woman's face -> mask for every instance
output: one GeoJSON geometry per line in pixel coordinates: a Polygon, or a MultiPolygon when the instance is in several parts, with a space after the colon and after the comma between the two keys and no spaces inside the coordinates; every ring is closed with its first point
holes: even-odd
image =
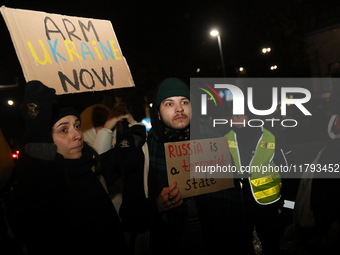
{"type": "Polygon", "coordinates": [[[59,154],[63,155],[65,159],[77,159],[82,156],[83,140],[82,135],[82,131],[80,127],[80,121],[75,115],[69,115],[62,118],[53,125],[52,130],[52,137],[54,142],[57,146],[57,151],[59,154]]]}

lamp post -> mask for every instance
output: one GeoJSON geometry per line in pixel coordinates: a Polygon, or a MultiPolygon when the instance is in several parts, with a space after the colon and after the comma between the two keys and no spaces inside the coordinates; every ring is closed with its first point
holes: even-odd
{"type": "Polygon", "coordinates": [[[265,54],[270,52],[271,50],[271,48],[263,48],[262,50],[262,54],[263,52],[265,54]]]}
{"type": "Polygon", "coordinates": [[[226,77],[224,62],[223,54],[222,49],[221,40],[219,32],[216,30],[212,30],[210,33],[210,35],[218,37],[217,38],[219,47],[221,62],[222,66],[223,76],[226,77]]]}

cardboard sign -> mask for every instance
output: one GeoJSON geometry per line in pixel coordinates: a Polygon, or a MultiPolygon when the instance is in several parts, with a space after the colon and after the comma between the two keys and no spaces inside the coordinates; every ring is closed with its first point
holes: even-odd
{"type": "Polygon", "coordinates": [[[222,190],[234,187],[233,173],[230,171],[225,171],[218,173],[218,169],[223,170],[223,166],[225,170],[231,165],[231,159],[227,137],[222,137],[222,138],[194,140],[180,142],[168,143],[164,144],[165,148],[169,187],[175,180],[177,183],[177,187],[179,188],[182,198],[190,197],[222,190]],[[208,173],[207,169],[211,169],[208,173]]]}
{"type": "Polygon", "coordinates": [[[1,11],[8,28],[25,77],[26,81],[39,80],[47,86],[54,88],[57,94],[63,94],[106,90],[124,87],[133,87],[134,83],[128,66],[122,53],[110,21],[66,16],[41,12],[7,8],[2,6],[1,11]]]}

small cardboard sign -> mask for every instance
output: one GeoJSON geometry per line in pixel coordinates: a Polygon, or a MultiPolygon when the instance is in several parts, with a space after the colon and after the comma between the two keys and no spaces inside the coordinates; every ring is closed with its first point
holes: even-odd
{"type": "Polygon", "coordinates": [[[26,81],[39,80],[47,86],[55,89],[57,94],[65,94],[92,91],[98,91],[126,87],[134,87],[134,83],[129,68],[120,48],[114,31],[110,21],[59,15],[42,12],[7,8],[3,6],[0,9],[10,33],[19,60],[25,77],[26,81]]]}
{"type": "Polygon", "coordinates": [[[176,181],[181,194],[182,198],[190,197],[222,190],[234,187],[233,174],[231,171],[224,171],[220,173],[217,173],[216,169],[228,169],[228,166],[231,166],[231,158],[228,145],[228,141],[226,137],[221,138],[194,140],[170,143],[164,144],[165,148],[168,178],[169,186],[176,181]],[[210,168],[215,170],[209,172],[206,170],[210,168]]]}

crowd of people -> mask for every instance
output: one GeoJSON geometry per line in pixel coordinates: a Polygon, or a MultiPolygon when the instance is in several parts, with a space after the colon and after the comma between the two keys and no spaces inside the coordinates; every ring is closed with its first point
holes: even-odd
{"type": "MultiPolygon", "coordinates": [[[[293,164],[293,154],[278,131],[270,128],[236,125],[222,134],[214,132],[207,123],[201,122],[199,139],[227,136],[233,165],[239,170],[233,174],[234,187],[215,192],[183,199],[176,182],[168,183],[164,143],[197,139],[189,134],[192,115],[191,95],[187,84],[176,78],[167,78],[158,85],[151,111],[152,128],[148,133],[142,124],[135,121],[125,104],[119,103],[111,109],[104,105],[98,104],[88,107],[80,114],[72,107],[62,104],[54,90],[37,81],[31,81],[26,84],[24,101],[21,108],[25,123],[24,146],[18,162],[14,165],[8,145],[0,133],[1,151],[0,186],[2,199],[1,238],[7,244],[0,247],[1,254],[81,254],[85,253],[104,254],[219,254],[239,252],[243,254],[255,254],[253,243],[254,229],[262,243],[262,254],[280,254],[280,241],[287,223],[282,217],[283,204],[287,194],[296,193],[282,173],[271,173],[265,176],[240,172],[240,165],[257,166],[261,165],[286,166],[293,164]],[[127,130],[117,132],[117,124],[125,119],[129,123],[127,130]]],[[[295,223],[300,232],[302,240],[311,254],[322,254],[325,250],[335,252],[340,228],[340,204],[336,195],[339,188],[338,179],[323,180],[315,177],[302,180],[298,192],[295,223]],[[306,180],[313,180],[313,186],[306,184],[306,180]],[[320,243],[309,243],[317,237],[320,243]],[[301,220],[312,214],[309,220],[301,220]],[[311,202],[306,205],[306,199],[311,202]]],[[[331,97],[333,117],[330,122],[329,131],[333,139],[330,145],[326,146],[316,159],[323,164],[339,164],[340,105],[338,88],[335,88],[331,97]]],[[[240,115],[230,116],[236,124],[252,117],[250,112],[240,115]]]]}

